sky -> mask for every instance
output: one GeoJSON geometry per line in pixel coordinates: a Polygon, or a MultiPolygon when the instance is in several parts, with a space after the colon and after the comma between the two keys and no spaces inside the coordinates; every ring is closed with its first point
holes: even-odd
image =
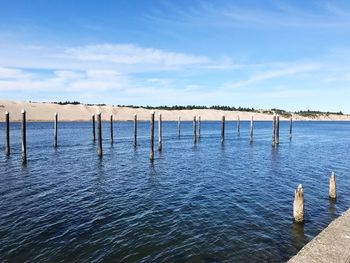
{"type": "Polygon", "coordinates": [[[114,105],[221,105],[251,107],[258,109],[280,108],[291,111],[305,110],[340,111],[350,114],[350,1],[296,1],[248,1],[180,1],[154,0],[150,1],[120,0],[116,1],[62,0],[58,1],[40,0],[0,0],[0,99],[43,101],[79,101],[85,103],[104,103],[114,105]]]}

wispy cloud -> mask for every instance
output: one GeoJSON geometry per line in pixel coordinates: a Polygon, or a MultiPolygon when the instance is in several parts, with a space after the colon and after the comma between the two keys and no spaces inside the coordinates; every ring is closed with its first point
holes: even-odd
{"type": "Polygon", "coordinates": [[[82,61],[93,61],[110,62],[118,64],[157,64],[166,66],[185,65],[206,64],[211,61],[205,56],[197,56],[189,54],[165,51],[152,48],[145,48],[132,44],[104,44],[102,45],[91,45],[80,47],[66,49],[63,56],[70,59],[74,59],[82,61]]]}
{"type": "Polygon", "coordinates": [[[321,68],[321,64],[301,64],[293,65],[294,64],[286,66],[285,64],[283,67],[257,73],[251,76],[247,79],[234,82],[229,82],[225,84],[224,83],[224,88],[235,88],[253,85],[267,80],[284,77],[289,76],[293,76],[304,73],[318,70],[321,68]]]}
{"type": "Polygon", "coordinates": [[[253,7],[237,2],[228,2],[224,5],[218,2],[206,1],[200,1],[195,7],[186,5],[182,7],[171,5],[172,14],[165,14],[157,10],[147,16],[150,20],[162,23],[169,23],[196,26],[201,25],[205,25],[209,27],[228,27],[232,28],[239,27],[274,27],[272,28],[287,27],[320,28],[333,28],[335,27],[348,28],[350,20],[350,10],[327,2],[320,1],[308,3],[313,7],[306,9],[304,4],[301,9],[295,1],[290,4],[284,1],[274,1],[271,3],[265,3],[253,7]],[[270,8],[266,8],[266,5],[270,5],[270,8]]]}

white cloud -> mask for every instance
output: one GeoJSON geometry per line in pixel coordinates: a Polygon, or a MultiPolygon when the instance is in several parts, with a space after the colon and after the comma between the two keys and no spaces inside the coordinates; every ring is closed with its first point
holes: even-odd
{"type": "Polygon", "coordinates": [[[80,47],[68,48],[64,51],[64,57],[75,60],[86,61],[91,61],[110,62],[118,64],[126,64],[130,65],[137,64],[156,64],[168,66],[202,64],[209,63],[210,61],[206,56],[198,56],[189,54],[165,51],[157,49],[140,47],[134,44],[104,44],[102,45],[89,45],[80,47]]]}
{"type": "Polygon", "coordinates": [[[281,68],[274,69],[267,71],[260,72],[251,76],[250,78],[244,80],[233,82],[229,82],[225,84],[224,85],[225,88],[235,88],[247,86],[271,79],[289,76],[291,75],[295,75],[308,72],[315,71],[321,68],[321,64],[299,64],[297,65],[292,65],[284,66],[281,68]]]}

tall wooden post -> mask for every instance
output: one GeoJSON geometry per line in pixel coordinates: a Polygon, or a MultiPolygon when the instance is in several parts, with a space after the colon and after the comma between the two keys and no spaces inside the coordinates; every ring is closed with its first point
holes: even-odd
{"type": "Polygon", "coordinates": [[[292,138],[292,129],[293,123],[293,119],[291,116],[290,120],[289,133],[289,137],[292,138]]]}
{"type": "Polygon", "coordinates": [[[329,197],[332,199],[336,199],[336,187],[335,172],[332,172],[329,183],[329,197]]]}
{"type": "Polygon", "coordinates": [[[224,143],[225,131],[225,115],[222,115],[221,126],[221,141],[222,145],[224,143]]]}
{"type": "Polygon", "coordinates": [[[237,135],[240,136],[240,117],[238,114],[237,123],[237,135]]]}
{"type": "Polygon", "coordinates": [[[280,119],[279,115],[277,113],[276,120],[276,144],[279,144],[279,137],[280,119]]]}
{"type": "Polygon", "coordinates": [[[96,115],[92,114],[92,129],[93,141],[95,142],[96,141],[95,128],[95,116],[96,115]]]}
{"type": "Polygon", "coordinates": [[[180,128],[181,122],[181,118],[182,117],[178,116],[178,137],[180,137],[180,130],[181,126],[180,128]]]}
{"type": "Polygon", "coordinates": [[[24,110],[21,111],[22,117],[22,160],[25,164],[27,160],[26,141],[26,111],[24,110]]]}
{"type": "Polygon", "coordinates": [[[275,146],[275,142],[276,126],[276,116],[274,113],[273,117],[272,126],[272,146],[275,146]]]}
{"type": "Polygon", "coordinates": [[[5,113],[6,125],[6,155],[9,156],[10,156],[10,119],[9,112],[6,111],[5,113]]]}
{"type": "Polygon", "coordinates": [[[97,116],[98,128],[98,154],[99,158],[101,158],[103,153],[102,152],[102,131],[101,116],[101,112],[98,112],[97,116]]]}
{"type": "Polygon", "coordinates": [[[250,127],[250,143],[254,142],[253,141],[253,116],[251,116],[250,127]]]}
{"type": "Polygon", "coordinates": [[[196,129],[196,116],[194,116],[193,119],[193,131],[194,139],[193,137],[195,144],[197,139],[196,136],[197,138],[196,129]]]}
{"type": "Polygon", "coordinates": [[[152,162],[154,159],[154,117],[155,113],[153,112],[151,112],[150,129],[150,155],[149,157],[152,162]]]}
{"type": "Polygon", "coordinates": [[[162,151],[162,116],[159,112],[158,128],[158,151],[162,151]]]}
{"type": "Polygon", "coordinates": [[[114,142],[113,137],[113,115],[111,112],[110,117],[110,138],[111,144],[113,144],[113,140],[114,142]]]}
{"type": "Polygon", "coordinates": [[[57,111],[54,115],[54,147],[57,148],[58,146],[58,115],[57,111]]]}
{"type": "Polygon", "coordinates": [[[134,142],[133,144],[136,148],[137,144],[137,114],[134,114],[134,142]]]}
{"type": "Polygon", "coordinates": [[[293,206],[293,213],[294,221],[297,222],[303,222],[304,218],[304,200],[303,189],[301,184],[300,183],[296,191],[295,189],[295,194],[293,206]]]}
{"type": "Polygon", "coordinates": [[[199,114],[198,119],[198,139],[200,139],[201,133],[201,117],[199,114]]]}

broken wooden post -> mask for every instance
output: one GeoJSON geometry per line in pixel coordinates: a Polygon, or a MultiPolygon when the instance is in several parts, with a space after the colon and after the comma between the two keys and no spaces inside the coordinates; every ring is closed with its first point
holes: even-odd
{"type": "Polygon", "coordinates": [[[332,172],[329,183],[329,197],[332,199],[336,199],[336,187],[335,172],[332,172]]]}
{"type": "Polygon", "coordinates": [[[156,113],[152,112],[151,112],[150,129],[150,155],[149,157],[152,162],[154,159],[154,114],[156,113]]]}
{"type": "Polygon", "coordinates": [[[158,151],[162,151],[162,116],[159,112],[158,128],[158,151]]]}
{"type": "Polygon", "coordinates": [[[180,130],[181,118],[182,117],[178,116],[178,137],[180,137],[180,130]]]}
{"type": "Polygon", "coordinates": [[[26,143],[26,111],[24,109],[21,111],[22,115],[22,161],[25,163],[27,160],[26,143]]]}
{"type": "Polygon", "coordinates": [[[250,143],[254,142],[253,141],[253,116],[251,116],[250,127],[250,143]]]}
{"type": "Polygon", "coordinates": [[[96,141],[95,130],[95,116],[96,115],[92,114],[92,129],[93,141],[95,142],[96,141]]]}
{"type": "Polygon", "coordinates": [[[221,141],[222,145],[224,143],[225,131],[225,115],[222,115],[221,126],[221,141]]]}
{"type": "Polygon", "coordinates": [[[194,116],[193,119],[193,129],[194,141],[196,144],[196,116],[194,116]]]}
{"type": "Polygon", "coordinates": [[[275,146],[275,142],[276,128],[276,116],[274,113],[273,117],[272,126],[272,146],[275,146]]]}
{"type": "Polygon", "coordinates": [[[134,142],[133,144],[136,148],[137,144],[137,114],[134,114],[134,142]]]}
{"type": "Polygon", "coordinates": [[[6,125],[6,155],[9,156],[10,156],[10,119],[9,112],[6,111],[5,113],[6,125]]]}
{"type": "Polygon", "coordinates": [[[198,119],[198,139],[200,139],[201,133],[201,117],[199,114],[198,119]]]}
{"type": "Polygon", "coordinates": [[[54,115],[54,147],[57,148],[58,144],[58,115],[57,111],[54,115]]]}
{"type": "Polygon", "coordinates": [[[101,116],[101,112],[98,112],[97,114],[98,130],[98,155],[100,159],[102,156],[102,131],[101,116]]]}
{"type": "Polygon", "coordinates": [[[237,123],[237,135],[240,136],[240,117],[238,114],[237,123]]]}
{"type": "Polygon", "coordinates": [[[299,184],[297,189],[295,190],[295,194],[293,206],[293,213],[294,221],[297,222],[303,222],[304,218],[304,200],[303,189],[301,184],[299,184]]]}
{"type": "Polygon", "coordinates": [[[289,131],[289,137],[292,138],[292,129],[293,123],[293,119],[291,116],[290,120],[289,131]]]}
{"type": "Polygon", "coordinates": [[[276,119],[276,144],[279,144],[279,138],[280,122],[280,118],[279,114],[277,114],[276,119]]]}
{"type": "Polygon", "coordinates": [[[111,112],[110,117],[110,139],[112,145],[113,143],[113,115],[111,112]]]}

